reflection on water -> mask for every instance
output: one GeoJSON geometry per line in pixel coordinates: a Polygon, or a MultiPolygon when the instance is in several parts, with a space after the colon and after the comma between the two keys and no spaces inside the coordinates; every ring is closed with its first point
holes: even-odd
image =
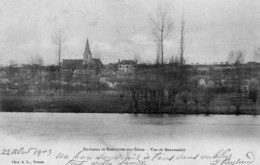
{"type": "Polygon", "coordinates": [[[208,116],[200,115],[142,115],[120,114],[81,114],[47,113],[0,113],[0,128],[1,136],[5,136],[23,139],[33,138],[41,140],[74,140],[85,140],[83,139],[93,140],[97,139],[102,140],[121,140],[123,139],[127,141],[135,140],[144,141],[158,139],[169,141],[172,140],[204,140],[233,139],[258,141],[260,137],[260,120],[259,116],[244,116],[222,115],[212,115],[208,116]]]}

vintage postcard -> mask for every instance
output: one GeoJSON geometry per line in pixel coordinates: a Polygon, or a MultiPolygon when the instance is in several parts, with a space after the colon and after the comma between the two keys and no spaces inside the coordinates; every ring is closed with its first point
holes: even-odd
{"type": "Polygon", "coordinates": [[[260,1],[256,0],[109,0],[0,0],[0,165],[260,165],[260,159],[260,29],[260,1]]]}

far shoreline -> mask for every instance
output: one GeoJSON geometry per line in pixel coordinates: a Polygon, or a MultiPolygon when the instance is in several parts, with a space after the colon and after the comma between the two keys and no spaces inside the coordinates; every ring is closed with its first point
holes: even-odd
{"type": "Polygon", "coordinates": [[[152,114],[144,113],[133,113],[123,112],[119,113],[115,112],[76,112],[78,113],[72,112],[67,112],[45,111],[35,111],[31,112],[25,111],[0,111],[0,113],[35,113],[42,114],[40,113],[58,114],[111,114],[128,115],[140,115],[157,116],[172,116],[170,115],[183,116],[181,115],[186,116],[221,116],[225,115],[232,116],[256,116],[260,115],[259,113],[257,114],[250,114],[242,113],[244,114],[226,113],[213,113],[209,114],[201,113],[194,114],[196,113],[170,113],[172,114],[166,113],[150,113],[152,114]]]}
{"type": "Polygon", "coordinates": [[[158,110],[156,110],[153,106],[150,110],[146,107],[140,105],[137,110],[133,107],[129,107],[129,100],[125,99],[121,102],[119,96],[115,95],[100,94],[96,93],[95,94],[67,95],[56,95],[52,98],[50,95],[1,95],[0,101],[0,112],[15,112],[38,113],[101,113],[108,114],[106,113],[117,114],[136,114],[159,115],[206,115],[204,116],[213,115],[260,115],[260,111],[255,109],[257,108],[252,105],[246,107],[242,107],[239,113],[236,112],[235,107],[231,106],[224,106],[220,107],[216,104],[211,106],[207,111],[201,107],[195,107],[194,105],[190,105],[188,110],[181,105],[166,105],[158,110]]]}

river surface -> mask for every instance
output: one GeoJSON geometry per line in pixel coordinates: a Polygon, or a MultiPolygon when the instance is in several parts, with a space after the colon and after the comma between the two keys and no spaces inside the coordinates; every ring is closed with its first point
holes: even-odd
{"type": "Polygon", "coordinates": [[[157,116],[145,115],[119,114],[94,114],[53,113],[0,113],[0,131],[2,138],[5,137],[22,140],[53,141],[65,140],[86,141],[101,141],[117,142],[123,140],[126,142],[136,141],[141,142],[146,142],[155,140],[159,140],[163,142],[170,141],[191,141],[202,140],[219,142],[236,141],[247,142],[245,141],[255,142],[259,142],[260,136],[260,117],[243,115],[239,116],[229,115],[211,115],[207,116],[201,115],[155,115],[157,116]]]}

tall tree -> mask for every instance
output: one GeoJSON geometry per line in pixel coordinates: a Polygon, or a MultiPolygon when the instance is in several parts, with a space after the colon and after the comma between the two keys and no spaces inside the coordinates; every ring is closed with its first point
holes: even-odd
{"type": "Polygon", "coordinates": [[[169,8],[160,6],[157,9],[156,14],[155,16],[151,18],[152,26],[153,24],[152,31],[154,38],[155,36],[156,41],[159,45],[158,49],[159,47],[161,57],[160,61],[163,66],[164,62],[164,42],[172,31],[173,31],[173,20],[170,15],[169,10],[169,8]]]}
{"type": "Polygon", "coordinates": [[[59,78],[58,77],[59,81],[59,92],[60,94],[61,78],[61,64],[62,48],[65,41],[66,41],[65,38],[64,32],[60,30],[59,30],[55,32],[54,33],[52,36],[52,42],[57,46],[58,50],[57,54],[58,58],[58,76],[59,78]]]}
{"type": "Polygon", "coordinates": [[[230,64],[234,66],[234,68],[230,75],[229,75],[231,79],[232,87],[231,86],[232,95],[230,95],[230,101],[231,105],[234,105],[236,109],[236,113],[239,114],[240,114],[240,109],[243,103],[243,101],[242,86],[243,78],[246,74],[244,72],[245,69],[242,68],[242,65],[244,62],[245,55],[243,51],[239,50],[237,51],[231,51],[228,57],[228,60],[230,64]]]}
{"type": "Polygon", "coordinates": [[[184,14],[182,14],[181,29],[181,33],[180,48],[180,64],[183,65],[185,63],[184,58],[184,49],[185,47],[184,40],[185,30],[184,32],[185,28],[184,14]]]}
{"type": "Polygon", "coordinates": [[[57,46],[58,50],[57,54],[58,58],[58,61],[59,71],[61,67],[61,63],[62,49],[63,45],[66,40],[65,37],[64,32],[60,30],[56,31],[55,31],[52,36],[52,42],[57,46]]]}

